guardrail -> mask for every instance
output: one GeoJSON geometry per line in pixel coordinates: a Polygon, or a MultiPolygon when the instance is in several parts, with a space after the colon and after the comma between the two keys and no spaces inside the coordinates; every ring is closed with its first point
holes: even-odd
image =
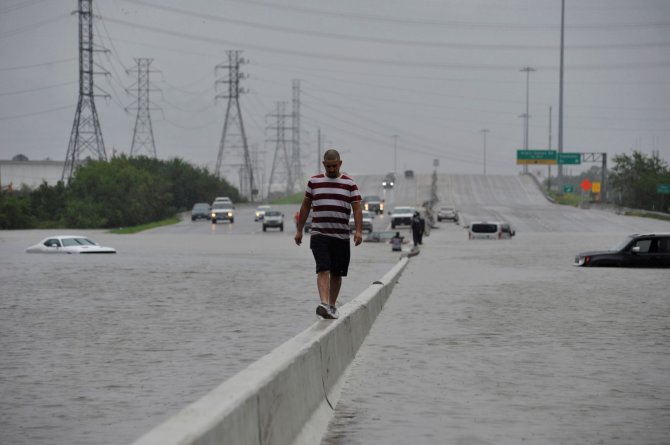
{"type": "Polygon", "coordinates": [[[236,444],[254,445],[310,444],[319,443],[326,430],[340,395],[342,385],[348,368],[408,262],[405,256],[384,277],[375,282],[354,299],[340,308],[340,319],[319,321],[231,378],[209,393],[137,440],[133,445],[187,445],[236,444]]]}

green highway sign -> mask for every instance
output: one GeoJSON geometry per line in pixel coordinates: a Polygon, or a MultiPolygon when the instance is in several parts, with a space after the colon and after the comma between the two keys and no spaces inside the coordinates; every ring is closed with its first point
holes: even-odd
{"type": "Polygon", "coordinates": [[[558,153],[557,164],[562,165],[568,164],[571,165],[581,165],[581,153],[558,153]]]}
{"type": "Polygon", "coordinates": [[[662,194],[670,194],[670,184],[658,184],[657,187],[657,193],[662,194]]]}
{"type": "Polygon", "coordinates": [[[517,165],[534,164],[552,165],[557,163],[557,158],[555,150],[517,150],[517,165]]]}
{"type": "Polygon", "coordinates": [[[572,193],[574,192],[574,188],[573,185],[564,185],[563,189],[564,193],[572,193]]]}

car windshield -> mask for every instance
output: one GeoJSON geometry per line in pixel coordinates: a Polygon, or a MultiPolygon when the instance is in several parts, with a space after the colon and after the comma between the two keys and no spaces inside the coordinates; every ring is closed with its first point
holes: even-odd
{"type": "Polygon", "coordinates": [[[194,210],[207,210],[209,207],[209,205],[207,204],[195,204],[194,206],[194,210]]]}
{"type": "Polygon", "coordinates": [[[95,243],[90,240],[86,238],[63,238],[62,241],[63,246],[68,246],[91,245],[95,245],[95,243]]]}
{"type": "Polygon", "coordinates": [[[366,196],[364,199],[364,201],[369,202],[377,202],[382,200],[377,196],[366,196]]]}
{"type": "Polygon", "coordinates": [[[497,225],[495,224],[479,223],[477,224],[472,224],[471,229],[472,232],[481,233],[496,233],[497,231],[497,225]]]}
{"type": "Polygon", "coordinates": [[[441,210],[445,212],[449,212],[453,211],[453,208],[449,207],[442,207],[441,210]]]}
{"type": "Polygon", "coordinates": [[[621,250],[629,244],[633,238],[632,236],[628,236],[621,241],[616,244],[609,249],[611,251],[619,251],[621,250]]]}
{"type": "Polygon", "coordinates": [[[394,215],[395,214],[404,213],[413,213],[414,211],[414,209],[409,207],[398,207],[393,210],[394,215]]]}
{"type": "Polygon", "coordinates": [[[281,212],[277,211],[266,211],[265,214],[266,217],[279,216],[281,215],[281,212]]]}
{"type": "Polygon", "coordinates": [[[230,203],[222,202],[216,202],[212,207],[212,209],[228,209],[232,208],[232,205],[230,203]]]}

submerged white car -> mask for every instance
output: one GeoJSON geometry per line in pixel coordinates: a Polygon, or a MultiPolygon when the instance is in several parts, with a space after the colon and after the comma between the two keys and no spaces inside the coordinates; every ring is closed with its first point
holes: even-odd
{"type": "Polygon", "coordinates": [[[100,253],[114,254],[117,252],[114,248],[101,246],[88,238],[84,236],[72,235],[60,235],[45,238],[39,243],[29,247],[26,250],[27,253],[52,253],[75,254],[79,253],[84,254],[102,254],[100,253]]]}

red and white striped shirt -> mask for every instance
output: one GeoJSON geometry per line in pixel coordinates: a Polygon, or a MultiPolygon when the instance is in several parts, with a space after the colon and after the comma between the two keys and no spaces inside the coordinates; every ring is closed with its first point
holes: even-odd
{"type": "Polygon", "coordinates": [[[349,217],[351,213],[351,203],[362,200],[357,186],[351,177],[343,174],[336,178],[330,178],[323,173],[311,177],[307,185],[305,196],[312,200],[312,218],[311,233],[325,235],[347,240],[350,236],[349,223],[349,217]]]}

